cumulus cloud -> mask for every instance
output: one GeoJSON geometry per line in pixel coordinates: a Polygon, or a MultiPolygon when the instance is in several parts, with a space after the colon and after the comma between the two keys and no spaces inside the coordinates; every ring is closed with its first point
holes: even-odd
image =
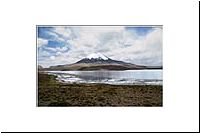
{"type": "Polygon", "coordinates": [[[47,45],[48,44],[48,40],[40,38],[38,38],[37,41],[37,46],[39,47],[43,45],[47,45]]]}
{"type": "Polygon", "coordinates": [[[55,56],[50,56],[50,60],[55,60],[55,56]]]}
{"type": "Polygon", "coordinates": [[[71,30],[68,28],[60,26],[56,27],[53,29],[54,32],[61,35],[65,38],[69,37],[71,34],[71,30]]]}
{"type": "Polygon", "coordinates": [[[119,49],[116,49],[110,53],[113,58],[123,60],[128,61],[132,63],[140,64],[145,65],[162,65],[162,29],[158,29],[155,29],[151,32],[145,36],[135,40],[134,42],[133,40],[130,46],[119,49]]]}
{"type": "Polygon", "coordinates": [[[49,58],[45,58],[39,62],[45,66],[48,66],[62,64],[68,64],[73,63],[83,58],[92,53],[97,52],[101,53],[113,59],[124,61],[137,64],[146,65],[162,65],[162,28],[158,28],[154,27],[148,33],[144,35],[139,35],[135,29],[127,30],[126,27],[118,26],[85,26],[81,27],[55,27],[50,31],[48,31],[50,35],[54,36],[58,41],[62,41],[63,43],[62,47],[52,47],[48,46],[48,40],[40,39],[40,44],[37,45],[44,44],[43,50],[51,52],[49,58]]]}

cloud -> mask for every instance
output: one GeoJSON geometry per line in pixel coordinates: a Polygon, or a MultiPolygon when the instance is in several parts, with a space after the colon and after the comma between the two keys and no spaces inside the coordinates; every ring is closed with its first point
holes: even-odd
{"type": "Polygon", "coordinates": [[[128,61],[132,63],[140,64],[145,65],[162,65],[162,29],[158,29],[160,28],[156,29],[155,29],[151,32],[145,36],[138,39],[132,42],[132,45],[120,49],[116,49],[110,53],[113,58],[123,60],[128,61]]]}
{"type": "Polygon", "coordinates": [[[38,38],[37,41],[37,46],[40,47],[44,45],[47,45],[48,44],[48,40],[40,38],[38,38]]]}
{"type": "Polygon", "coordinates": [[[50,56],[50,60],[55,60],[55,56],[50,56]]]}
{"type": "MultiPolygon", "coordinates": [[[[45,52],[49,53],[48,58],[45,58],[39,62],[45,66],[55,65],[62,64],[68,64],[73,63],[83,58],[92,53],[96,52],[100,52],[113,59],[120,60],[137,64],[148,65],[162,65],[162,28],[153,27],[145,33],[146,28],[142,33],[138,34],[137,29],[131,28],[127,30],[127,27],[119,26],[91,26],[75,27],[71,27],[53,27],[52,30],[48,31],[48,35],[54,36],[54,40],[62,41],[63,46],[52,47],[48,46],[48,40],[43,39],[39,38],[41,42],[37,44],[39,45],[43,44],[43,48],[41,54],[41,56],[45,52]]],[[[39,53],[40,56],[40,50],[39,53]]]]}
{"type": "Polygon", "coordinates": [[[62,37],[58,37],[60,36],[55,32],[48,32],[48,35],[52,38],[48,39],[52,41],[64,42],[65,41],[62,37]]]}
{"type": "Polygon", "coordinates": [[[53,30],[54,32],[60,35],[62,35],[63,38],[68,38],[71,34],[71,30],[68,28],[61,26],[57,26],[59,27],[55,27],[53,30]]]}

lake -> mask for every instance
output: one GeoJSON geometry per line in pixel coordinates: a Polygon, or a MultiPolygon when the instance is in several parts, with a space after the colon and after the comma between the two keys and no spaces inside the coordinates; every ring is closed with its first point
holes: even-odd
{"type": "Polygon", "coordinates": [[[99,71],[48,71],[47,73],[52,75],[56,75],[58,80],[61,82],[70,83],[103,83],[107,84],[126,85],[131,85],[135,84],[142,85],[162,85],[163,78],[162,74],[162,70],[131,70],[117,71],[113,71],[101,70],[99,71]]]}

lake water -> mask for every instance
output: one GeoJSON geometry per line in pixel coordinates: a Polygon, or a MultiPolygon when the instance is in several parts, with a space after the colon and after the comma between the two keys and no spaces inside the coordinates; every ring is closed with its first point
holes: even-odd
{"type": "Polygon", "coordinates": [[[124,84],[122,85],[140,84],[144,85],[148,84],[153,85],[162,85],[163,78],[162,74],[162,70],[127,70],[123,71],[48,71],[49,74],[56,75],[58,80],[61,82],[72,83],[99,83],[114,84],[119,85],[124,84]]]}

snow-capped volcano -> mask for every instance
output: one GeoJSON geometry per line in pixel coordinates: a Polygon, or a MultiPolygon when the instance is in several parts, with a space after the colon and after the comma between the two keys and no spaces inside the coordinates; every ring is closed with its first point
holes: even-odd
{"type": "Polygon", "coordinates": [[[65,71],[72,70],[81,70],[79,71],[86,70],[84,71],[91,70],[130,70],[147,69],[156,69],[161,67],[151,67],[138,65],[121,61],[115,60],[112,59],[100,53],[92,53],[86,57],[76,62],[77,63],[63,65],[53,66],[52,66],[47,70],[63,70],[61,71],[67,70],[65,71]]]}
{"type": "Polygon", "coordinates": [[[100,59],[106,60],[110,59],[106,56],[100,53],[93,53],[89,55],[85,58],[92,59],[100,59]]]}
{"type": "Polygon", "coordinates": [[[93,53],[89,55],[85,58],[84,58],[81,60],[77,62],[76,61],[76,65],[78,63],[85,63],[100,64],[105,64],[110,63],[108,64],[113,63],[114,60],[111,59],[104,55],[100,53],[93,53]]]}
{"type": "Polygon", "coordinates": [[[74,64],[81,64],[79,63],[90,64],[128,64],[122,61],[113,60],[106,56],[106,55],[99,53],[94,53],[87,56],[88,57],[81,59],[83,60],[80,60],[74,64]]]}

